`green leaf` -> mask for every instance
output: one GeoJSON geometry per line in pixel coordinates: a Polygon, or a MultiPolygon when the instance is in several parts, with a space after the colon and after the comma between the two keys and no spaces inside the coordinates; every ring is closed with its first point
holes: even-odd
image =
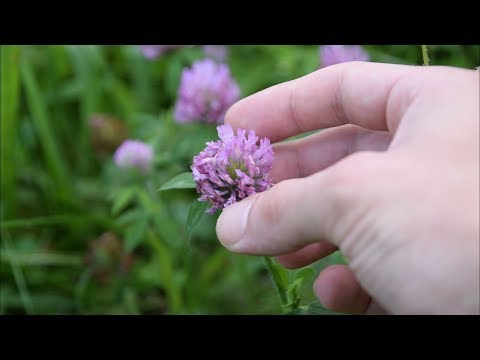
{"type": "Polygon", "coordinates": [[[140,209],[134,208],[136,209],[129,210],[125,212],[116,219],[116,222],[121,225],[125,225],[132,222],[133,221],[139,220],[147,216],[146,212],[142,209],[140,209]]]}
{"type": "Polygon", "coordinates": [[[302,307],[304,306],[296,308],[289,312],[286,312],[285,315],[306,315],[308,310],[308,307],[302,307]]]}
{"type": "Polygon", "coordinates": [[[318,301],[315,301],[305,306],[300,306],[287,313],[287,315],[346,315],[346,314],[334,312],[327,309],[322,306],[318,301]]]}
{"type": "Polygon", "coordinates": [[[136,192],[136,188],[131,187],[124,190],[116,197],[113,203],[111,210],[112,215],[117,215],[120,211],[124,209],[132,199],[136,192]]]}
{"type": "Polygon", "coordinates": [[[142,206],[147,213],[153,215],[155,215],[161,212],[159,208],[159,207],[148,193],[143,189],[139,189],[138,194],[139,201],[142,206]]]}
{"type": "Polygon", "coordinates": [[[289,285],[287,292],[288,304],[286,305],[290,307],[291,308],[297,308],[300,302],[300,291],[304,278],[297,278],[296,280],[289,285]]]}
{"type": "Polygon", "coordinates": [[[127,228],[125,232],[125,243],[126,251],[129,252],[133,251],[140,243],[144,236],[147,228],[147,218],[144,218],[135,223],[127,228]]]}
{"type": "Polygon", "coordinates": [[[298,278],[288,286],[287,294],[291,295],[295,298],[298,294],[298,290],[301,286],[303,282],[304,278],[298,278]]]}
{"type": "Polygon", "coordinates": [[[340,251],[336,251],[336,252],[330,255],[332,262],[336,264],[344,264],[348,265],[349,262],[347,258],[343,256],[343,255],[340,251]]]}
{"type": "Polygon", "coordinates": [[[186,230],[188,239],[191,239],[190,238],[195,227],[200,221],[205,213],[207,206],[208,208],[208,203],[206,202],[201,202],[197,200],[195,200],[192,204],[190,208],[187,216],[186,225],[186,230]]]}
{"type": "Polygon", "coordinates": [[[196,187],[196,185],[193,179],[192,173],[188,172],[186,172],[176,176],[165,183],[165,184],[160,187],[158,191],[163,191],[171,189],[179,189],[192,188],[192,189],[196,187]]]}
{"type": "Polygon", "coordinates": [[[345,315],[345,314],[334,312],[329,310],[325,308],[317,301],[315,301],[308,305],[308,307],[305,312],[306,315],[345,315]]]}
{"type": "Polygon", "coordinates": [[[308,267],[297,271],[295,273],[293,281],[294,281],[298,279],[308,279],[314,275],[315,273],[315,272],[312,268],[308,267]]]}

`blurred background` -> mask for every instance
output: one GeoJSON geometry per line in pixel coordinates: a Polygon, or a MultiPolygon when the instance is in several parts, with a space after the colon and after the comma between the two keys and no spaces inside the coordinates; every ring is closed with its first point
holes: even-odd
{"type": "MultiPolygon", "coordinates": [[[[198,196],[194,189],[174,189],[158,192],[159,188],[174,176],[189,171],[193,156],[203,149],[206,141],[217,139],[215,124],[207,121],[176,122],[175,111],[183,71],[204,58],[227,64],[231,77],[238,85],[241,98],[278,83],[296,78],[333,63],[361,58],[369,61],[405,64],[423,64],[421,45],[389,46],[365,46],[354,50],[313,46],[130,46],[2,46],[0,74],[1,149],[0,246],[0,314],[282,314],[282,309],[262,258],[229,253],[218,243],[215,233],[216,214],[212,216],[192,213],[191,209],[198,196]],[[154,150],[148,173],[131,171],[113,158],[115,152],[126,139],[141,140],[154,150]]],[[[311,285],[319,270],[331,264],[345,261],[338,252],[302,270],[279,270],[301,313],[330,314],[315,301],[311,285]]],[[[428,47],[431,65],[448,65],[472,69],[480,65],[480,46],[435,45],[428,47]]]]}

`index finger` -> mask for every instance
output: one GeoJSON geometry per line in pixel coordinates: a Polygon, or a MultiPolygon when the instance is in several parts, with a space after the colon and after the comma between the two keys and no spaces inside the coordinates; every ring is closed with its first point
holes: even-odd
{"type": "MultiPolygon", "coordinates": [[[[386,116],[390,95],[400,93],[391,91],[403,76],[416,68],[412,66],[361,62],[350,62],[327,67],[297,79],[271,87],[241,100],[232,106],[228,111],[225,117],[225,122],[230,124],[234,128],[242,128],[254,130],[259,137],[268,137],[274,142],[305,132],[352,123],[373,130],[387,130],[401,118],[401,114],[391,114],[396,118],[387,120],[386,116]]],[[[400,110],[398,106],[394,108],[400,110]]]]}

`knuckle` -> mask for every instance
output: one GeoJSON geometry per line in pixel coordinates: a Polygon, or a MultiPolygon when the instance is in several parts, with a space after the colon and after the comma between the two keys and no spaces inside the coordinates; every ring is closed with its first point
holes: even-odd
{"type": "Polygon", "coordinates": [[[382,160],[386,153],[369,151],[361,151],[351,154],[330,168],[328,178],[333,184],[346,185],[354,184],[357,185],[364,182],[368,182],[382,173],[381,170],[382,160]]]}
{"type": "Polygon", "coordinates": [[[372,189],[378,181],[382,181],[384,170],[382,167],[384,153],[363,151],[361,152],[353,153],[330,168],[326,174],[325,180],[325,184],[329,191],[327,195],[331,204],[336,208],[339,213],[342,213],[346,207],[351,207],[363,200],[363,195],[371,192],[367,189],[372,189]]]}

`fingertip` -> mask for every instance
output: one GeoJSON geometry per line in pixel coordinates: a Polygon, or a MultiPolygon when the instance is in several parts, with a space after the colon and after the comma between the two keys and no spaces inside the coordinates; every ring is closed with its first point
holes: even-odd
{"type": "Polygon", "coordinates": [[[351,269],[345,265],[332,265],[322,271],[314,283],[314,291],[321,304],[327,309],[338,312],[354,314],[363,314],[369,306],[371,298],[360,285],[351,269]]]}
{"type": "Polygon", "coordinates": [[[230,125],[233,129],[242,128],[242,124],[241,123],[244,116],[243,116],[241,112],[242,110],[242,104],[246,98],[242,99],[241,99],[232,105],[227,111],[225,115],[224,123],[230,125]]]}
{"type": "Polygon", "coordinates": [[[223,210],[217,221],[216,228],[217,239],[228,249],[235,252],[247,253],[251,251],[250,244],[245,238],[245,233],[250,210],[258,195],[256,195],[245,199],[239,202],[233,204],[224,209],[223,210]]]}

